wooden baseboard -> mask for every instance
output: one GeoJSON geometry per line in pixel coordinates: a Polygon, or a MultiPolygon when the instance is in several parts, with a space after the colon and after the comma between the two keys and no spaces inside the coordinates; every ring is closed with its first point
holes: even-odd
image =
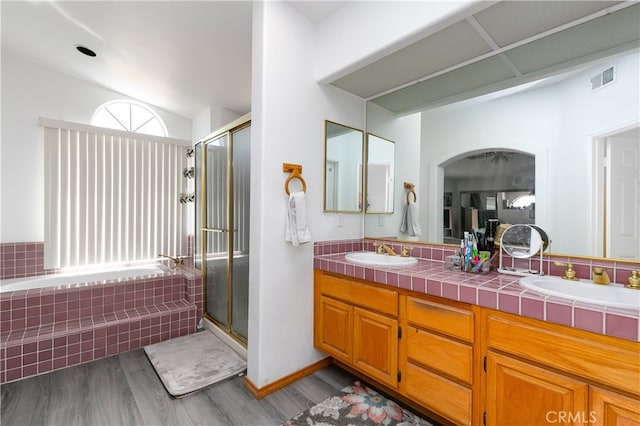
{"type": "Polygon", "coordinates": [[[246,375],[243,382],[245,387],[256,399],[260,399],[270,394],[315,372],[332,364],[333,360],[331,357],[327,357],[316,362],[304,368],[286,376],[259,389],[246,375]]]}

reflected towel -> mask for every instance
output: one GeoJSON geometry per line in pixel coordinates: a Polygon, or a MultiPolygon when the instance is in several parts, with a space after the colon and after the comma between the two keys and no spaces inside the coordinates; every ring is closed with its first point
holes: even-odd
{"type": "Polygon", "coordinates": [[[418,205],[414,202],[408,202],[405,207],[404,213],[402,217],[402,221],[400,229],[401,232],[409,234],[409,236],[421,236],[421,228],[418,219],[418,205]]]}
{"type": "Polygon", "coordinates": [[[311,237],[307,221],[306,204],[306,197],[304,192],[294,192],[290,193],[287,205],[287,213],[285,219],[285,241],[291,242],[294,247],[311,241],[311,237]]]}

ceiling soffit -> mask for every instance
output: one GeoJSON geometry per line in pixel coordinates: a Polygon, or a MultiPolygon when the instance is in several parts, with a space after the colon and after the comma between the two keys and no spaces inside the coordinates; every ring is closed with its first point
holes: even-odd
{"type": "Polygon", "coordinates": [[[334,85],[369,100],[397,114],[406,114],[465,99],[552,75],[563,69],[634,48],[640,47],[640,5],[618,2],[587,1],[545,2],[535,1],[513,2],[498,3],[445,29],[333,82],[334,85]]]}

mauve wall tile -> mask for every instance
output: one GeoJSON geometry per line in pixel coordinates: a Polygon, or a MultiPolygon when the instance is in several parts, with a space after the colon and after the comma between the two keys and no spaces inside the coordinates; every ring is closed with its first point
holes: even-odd
{"type": "Polygon", "coordinates": [[[546,320],[559,324],[568,326],[572,326],[572,310],[571,306],[561,304],[548,301],[546,307],[546,320]]]}
{"type": "Polygon", "coordinates": [[[499,309],[506,312],[515,314],[519,314],[519,307],[520,297],[513,295],[500,293],[498,298],[499,302],[499,309]]]}
{"type": "Polygon", "coordinates": [[[426,281],[424,278],[418,277],[412,277],[412,290],[418,292],[425,293],[425,287],[426,281]]]}
{"type": "Polygon", "coordinates": [[[632,340],[638,339],[638,318],[633,318],[625,317],[614,314],[606,314],[605,323],[605,334],[622,338],[632,340]]]}
{"type": "Polygon", "coordinates": [[[477,300],[476,299],[476,288],[463,286],[460,286],[459,291],[460,297],[460,301],[472,304],[476,304],[477,300]]]}
{"type": "Polygon", "coordinates": [[[478,301],[477,303],[481,306],[493,309],[497,309],[497,293],[493,291],[480,289],[478,291],[478,301]]]}
{"type": "Polygon", "coordinates": [[[521,299],[521,313],[522,315],[538,319],[544,320],[544,302],[540,300],[531,299],[523,297],[521,299]]]}
{"type": "Polygon", "coordinates": [[[582,329],[599,333],[603,332],[603,313],[582,308],[576,307],[574,309],[574,326],[582,329]]]}
{"type": "Polygon", "coordinates": [[[440,297],[442,296],[442,284],[440,281],[432,280],[427,280],[427,292],[428,294],[440,297]]]}

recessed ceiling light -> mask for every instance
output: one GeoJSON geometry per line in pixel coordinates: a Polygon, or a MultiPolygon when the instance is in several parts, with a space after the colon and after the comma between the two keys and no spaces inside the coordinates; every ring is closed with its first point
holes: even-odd
{"type": "Polygon", "coordinates": [[[84,46],[80,45],[76,45],[76,48],[77,50],[85,55],[92,57],[96,57],[96,53],[92,50],[84,46]]]}

